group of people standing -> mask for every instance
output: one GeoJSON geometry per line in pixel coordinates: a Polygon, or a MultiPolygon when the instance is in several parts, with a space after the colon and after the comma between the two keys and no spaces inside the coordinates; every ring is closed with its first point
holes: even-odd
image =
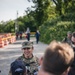
{"type": "MultiPolygon", "coordinates": [[[[25,39],[26,37],[27,41],[30,41],[30,37],[31,33],[30,35],[30,30],[28,26],[27,29],[25,32],[25,39]]],[[[36,39],[36,43],[38,44],[40,35],[39,29],[38,31],[37,29],[34,35],[36,39]]],[[[23,32],[19,31],[21,32],[16,32],[16,39],[20,38],[21,40],[23,37],[23,32]]]]}
{"type": "Polygon", "coordinates": [[[22,47],[23,55],[19,57],[13,62],[11,63],[10,68],[9,75],[75,75],[75,57],[74,53],[75,49],[75,32],[72,33],[70,39],[68,38],[70,33],[69,31],[67,35],[68,35],[68,36],[66,40],[65,39],[61,42],[59,42],[55,40],[51,42],[50,43],[47,47],[44,54],[40,59],[36,56],[33,55],[34,48],[33,43],[34,42],[26,41],[22,43],[22,47]]]}
{"type": "MultiPolygon", "coordinates": [[[[72,33],[70,30],[67,34],[67,37],[64,38],[62,42],[68,43],[73,49],[73,50],[75,54],[75,32],[72,33]]],[[[74,55],[74,60],[71,66],[71,68],[68,75],[75,75],[75,57],[74,55]]]]}
{"type": "Polygon", "coordinates": [[[23,52],[23,55],[22,55],[15,60],[15,61],[11,63],[9,74],[10,75],[36,75],[38,71],[39,62],[37,61],[39,61],[38,57],[34,56],[33,53],[34,50],[33,43],[34,42],[26,41],[22,43],[22,48],[21,48],[23,52]]]}
{"type": "MultiPolygon", "coordinates": [[[[40,34],[39,30],[36,30],[35,34],[36,40],[37,45],[39,41],[40,34]]],[[[29,27],[28,27],[25,33],[27,36],[26,37],[29,42],[30,40],[30,31],[29,27]]]]}
{"type": "Polygon", "coordinates": [[[23,32],[19,31],[20,32],[16,32],[16,41],[18,38],[22,39],[23,32]]]}

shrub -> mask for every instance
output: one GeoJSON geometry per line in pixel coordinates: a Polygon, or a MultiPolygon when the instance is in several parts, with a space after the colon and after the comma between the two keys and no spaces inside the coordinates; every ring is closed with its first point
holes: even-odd
{"type": "Polygon", "coordinates": [[[49,43],[53,40],[56,40],[61,41],[65,36],[66,38],[66,35],[68,31],[72,31],[72,33],[75,29],[75,22],[69,21],[58,21],[55,26],[55,22],[53,26],[52,27],[51,23],[47,22],[50,24],[46,25],[45,24],[41,26],[40,26],[39,30],[40,28],[40,31],[41,35],[40,40],[45,43],[49,43]]]}

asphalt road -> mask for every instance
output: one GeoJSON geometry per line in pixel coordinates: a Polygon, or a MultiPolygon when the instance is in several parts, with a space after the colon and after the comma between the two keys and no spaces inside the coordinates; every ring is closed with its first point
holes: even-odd
{"type": "MultiPolygon", "coordinates": [[[[0,48],[0,71],[1,71],[0,75],[8,75],[8,74],[10,67],[11,62],[12,62],[21,55],[22,55],[21,45],[23,41],[26,41],[26,39],[22,39],[24,40],[17,40],[15,43],[11,44],[8,45],[3,48],[0,48]]],[[[33,41],[34,45],[34,50],[33,54],[40,58],[43,54],[47,46],[48,45],[40,42],[37,44],[36,43],[35,38],[31,38],[30,42],[31,41],[33,41]]]]}

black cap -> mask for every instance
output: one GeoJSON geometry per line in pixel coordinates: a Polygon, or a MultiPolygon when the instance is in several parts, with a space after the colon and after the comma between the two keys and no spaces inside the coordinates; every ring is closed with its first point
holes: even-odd
{"type": "Polygon", "coordinates": [[[21,60],[15,60],[15,61],[11,63],[11,69],[12,75],[18,75],[16,74],[20,75],[18,74],[24,74],[26,71],[25,63],[21,60]]]}

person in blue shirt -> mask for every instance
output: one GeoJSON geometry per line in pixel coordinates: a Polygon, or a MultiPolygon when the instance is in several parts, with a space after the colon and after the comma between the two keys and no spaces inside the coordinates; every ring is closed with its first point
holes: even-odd
{"type": "Polygon", "coordinates": [[[35,34],[36,40],[37,45],[38,44],[40,35],[40,33],[38,29],[35,34]]]}

